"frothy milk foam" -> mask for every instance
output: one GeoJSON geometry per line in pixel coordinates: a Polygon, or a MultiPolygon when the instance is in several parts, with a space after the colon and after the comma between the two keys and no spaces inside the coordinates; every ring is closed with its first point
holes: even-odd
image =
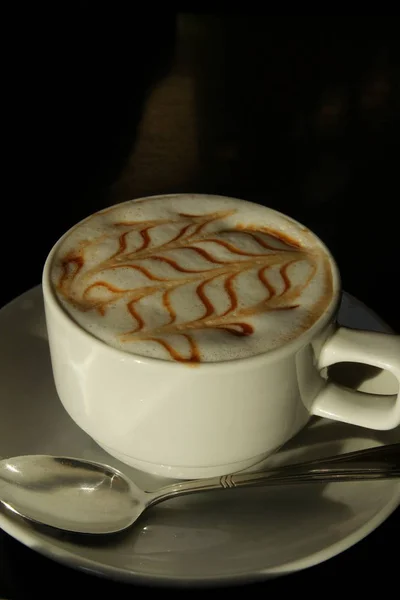
{"type": "Polygon", "coordinates": [[[217,362],[252,356],[272,350],[298,336],[322,315],[332,300],[332,271],[326,252],[313,235],[290,219],[263,206],[240,200],[214,196],[178,195],[130,201],[95,214],[75,226],[59,244],[51,266],[52,285],[63,308],[82,328],[111,346],[143,356],[182,362],[217,362]]]}

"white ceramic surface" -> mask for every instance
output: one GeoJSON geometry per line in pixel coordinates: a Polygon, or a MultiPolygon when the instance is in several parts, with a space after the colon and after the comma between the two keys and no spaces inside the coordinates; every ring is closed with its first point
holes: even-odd
{"type": "MultiPolygon", "coordinates": [[[[170,584],[225,584],[262,579],[315,565],[346,549],[367,535],[394,511],[400,501],[400,484],[394,481],[304,486],[294,488],[233,490],[172,500],[151,509],[136,526],[122,535],[95,541],[35,527],[0,509],[0,526],[12,536],[31,548],[69,566],[127,581],[170,584]]],[[[37,287],[21,296],[0,311],[0,393],[2,418],[0,422],[0,455],[4,457],[26,453],[46,453],[76,456],[109,463],[125,471],[142,486],[152,489],[168,481],[138,472],[110,457],[70,419],[58,400],[52,379],[41,289],[37,287]]],[[[271,464],[322,456],[400,440],[400,430],[377,432],[315,417],[298,436],[267,461],[271,464]]],[[[389,395],[397,391],[397,383],[391,374],[358,366],[337,365],[331,372],[339,382],[356,384],[360,390],[373,393],[384,388],[389,395]]],[[[379,318],[351,297],[345,295],[339,317],[345,325],[379,331],[388,330],[379,318]]]]}
{"type": "MultiPolygon", "coordinates": [[[[368,401],[357,392],[345,390],[332,382],[327,383],[320,374],[320,369],[341,361],[353,361],[387,368],[400,380],[400,336],[356,332],[344,329],[336,329],[335,321],[337,306],[340,299],[340,279],[334,259],[325,247],[332,274],[332,297],[321,317],[299,336],[269,352],[235,360],[200,364],[196,366],[135,355],[112,347],[83,330],[63,309],[55,297],[50,275],[52,262],[65,235],[50,252],[43,271],[43,290],[53,372],[59,397],[68,413],[77,424],[110,454],[127,464],[154,475],[182,478],[197,478],[223,475],[251,467],[264,459],[301,430],[312,414],[380,430],[391,429],[400,424],[400,395],[396,399],[371,396],[368,401]]],[[[285,216],[285,232],[298,236],[305,228],[285,216]]],[[[324,246],[315,235],[315,246],[324,246]]],[[[211,197],[200,196],[201,200],[209,202],[211,197]]],[[[249,203],[249,209],[259,206],[249,203]]],[[[199,201],[196,194],[192,200],[199,201]]]]}

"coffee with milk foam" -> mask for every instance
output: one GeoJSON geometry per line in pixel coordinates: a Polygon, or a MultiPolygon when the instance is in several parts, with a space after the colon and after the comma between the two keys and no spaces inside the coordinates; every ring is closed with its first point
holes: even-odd
{"type": "Polygon", "coordinates": [[[321,243],[309,231],[285,216],[258,204],[217,196],[179,195],[149,198],[126,202],[95,214],[75,226],[59,243],[51,267],[52,286],[63,308],[83,329],[113,347],[142,356],[186,363],[217,362],[253,356],[273,350],[297,337],[316,322],[332,302],[333,279],[330,260],[321,243]]]}

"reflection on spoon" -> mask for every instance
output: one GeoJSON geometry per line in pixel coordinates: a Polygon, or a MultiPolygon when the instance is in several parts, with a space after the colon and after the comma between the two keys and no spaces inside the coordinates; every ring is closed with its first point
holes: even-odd
{"type": "Polygon", "coordinates": [[[313,483],[346,482],[398,478],[400,474],[400,443],[344,454],[252,473],[245,472],[217,477],[173,483],[153,492],[144,491],[118,470],[106,465],[80,459],[39,455],[29,455],[0,460],[0,499],[7,509],[37,523],[76,533],[101,534],[115,533],[132,525],[147,508],[163,501],[180,495],[232,488],[313,483]]]}

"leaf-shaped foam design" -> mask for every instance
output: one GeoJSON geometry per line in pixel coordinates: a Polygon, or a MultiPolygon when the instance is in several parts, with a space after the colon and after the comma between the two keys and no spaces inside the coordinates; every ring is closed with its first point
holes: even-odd
{"type": "Polygon", "coordinates": [[[296,301],[313,276],[316,268],[312,253],[308,253],[295,241],[282,234],[264,227],[236,227],[210,231],[210,226],[234,214],[233,210],[203,215],[178,214],[175,219],[164,219],[141,221],[118,221],[113,223],[112,231],[81,243],[79,247],[63,256],[61,272],[57,285],[58,292],[69,302],[82,311],[95,311],[104,316],[111,305],[123,301],[132,320],[132,328],[118,336],[122,342],[149,341],[159,343],[173,360],[184,362],[200,362],[201,354],[194,336],[196,331],[207,329],[222,330],[234,336],[252,336],[253,328],[246,318],[268,311],[291,310],[297,306],[296,301]],[[202,314],[187,320],[180,319],[171,297],[186,285],[194,285],[196,300],[202,308],[202,314]],[[251,271],[255,273],[258,281],[265,291],[264,297],[250,305],[242,305],[237,291],[237,278],[251,271]],[[163,324],[155,327],[144,318],[138,304],[158,294],[167,318],[163,324]],[[96,264],[85,268],[87,252],[106,238],[115,238],[115,251],[96,264]],[[124,269],[142,276],[142,284],[131,287],[118,286],[107,280],[107,273],[124,269]],[[290,268],[298,262],[308,260],[310,266],[307,278],[296,285],[291,282],[290,268]],[[210,284],[221,283],[226,299],[226,307],[219,312],[210,296],[210,284]],[[185,340],[187,354],[180,353],[171,343],[171,335],[179,335],[185,340]],[[271,268],[280,278],[279,287],[270,280],[271,268]],[[185,261],[189,254],[198,261],[185,261]]]}

